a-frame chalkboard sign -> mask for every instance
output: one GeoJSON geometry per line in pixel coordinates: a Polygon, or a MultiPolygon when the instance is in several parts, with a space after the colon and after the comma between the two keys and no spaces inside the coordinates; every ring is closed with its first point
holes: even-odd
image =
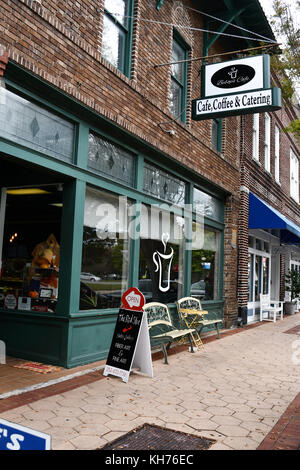
{"type": "Polygon", "coordinates": [[[153,378],[153,372],[151,350],[147,320],[146,315],[142,308],[145,302],[143,294],[135,288],[131,288],[124,293],[122,297],[122,307],[119,311],[117,320],[105,368],[103,374],[105,377],[109,374],[120,377],[124,382],[128,382],[131,369],[137,368],[142,372],[153,378]]]}

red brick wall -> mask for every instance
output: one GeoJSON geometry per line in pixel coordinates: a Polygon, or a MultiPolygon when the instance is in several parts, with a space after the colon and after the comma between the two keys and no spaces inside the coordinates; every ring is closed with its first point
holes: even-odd
{"type": "MultiPolygon", "coordinates": [[[[155,64],[166,63],[171,61],[172,27],[158,22],[178,24],[178,30],[190,47],[190,58],[202,57],[203,37],[200,31],[188,31],[185,27],[203,28],[203,17],[184,6],[194,7],[194,2],[187,0],[183,2],[173,0],[165,1],[163,7],[157,12],[155,1],[136,0],[133,33],[131,77],[127,78],[101,57],[102,25],[104,0],[93,2],[86,0],[70,1],[0,0],[0,42],[6,49],[10,59],[94,110],[177,161],[196,171],[200,175],[234,195],[226,204],[226,228],[225,232],[224,275],[225,314],[229,325],[237,317],[236,275],[237,249],[231,246],[232,229],[238,227],[239,185],[239,153],[240,137],[239,118],[228,118],[224,120],[222,153],[218,153],[211,147],[211,121],[194,122],[190,116],[190,100],[200,96],[200,83],[199,72],[201,61],[192,62],[188,68],[188,80],[189,86],[186,125],[175,119],[169,111],[170,66],[154,68],[155,64]],[[172,136],[165,131],[171,129],[176,133],[172,136]],[[145,17],[158,23],[144,22],[145,17]]],[[[221,52],[223,42],[219,41],[209,53],[221,52]]]]}
{"type": "MultiPolygon", "coordinates": [[[[241,118],[241,187],[245,187],[279,211],[300,226],[300,213],[299,206],[290,195],[290,151],[291,147],[300,160],[300,149],[293,135],[282,130],[287,126],[289,122],[297,117],[292,108],[288,108],[284,105],[281,110],[270,114],[271,118],[271,162],[270,173],[265,170],[264,165],[264,141],[265,131],[264,114],[260,113],[259,150],[259,160],[257,163],[252,157],[252,139],[253,115],[248,115],[241,118]],[[275,124],[280,128],[280,185],[275,180],[275,124]]],[[[248,258],[248,201],[247,192],[241,190],[241,202],[239,220],[239,253],[238,276],[238,293],[239,307],[246,307],[248,296],[247,274],[248,258]]],[[[284,256],[281,254],[281,260],[280,291],[277,298],[284,299],[284,256]]]]}

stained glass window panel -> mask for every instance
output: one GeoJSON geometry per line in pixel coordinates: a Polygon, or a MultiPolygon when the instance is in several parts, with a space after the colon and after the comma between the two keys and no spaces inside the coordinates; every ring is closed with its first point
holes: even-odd
{"type": "Polygon", "coordinates": [[[89,138],[88,155],[88,169],[95,171],[97,173],[102,174],[131,186],[134,186],[135,176],[135,160],[134,155],[117,145],[90,132],[89,138]]]}
{"type": "Polygon", "coordinates": [[[164,171],[148,163],[145,163],[144,172],[144,191],[160,199],[165,200],[174,204],[181,206],[183,206],[185,202],[185,189],[186,187],[184,182],[171,175],[164,171]]]}
{"type": "Polygon", "coordinates": [[[21,97],[4,88],[0,88],[0,102],[1,106],[0,121],[0,136],[24,146],[67,162],[72,162],[73,155],[74,135],[74,124],[56,115],[21,97]]]}

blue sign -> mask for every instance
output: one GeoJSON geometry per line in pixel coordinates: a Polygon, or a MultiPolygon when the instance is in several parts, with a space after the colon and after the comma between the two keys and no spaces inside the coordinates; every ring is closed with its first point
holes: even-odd
{"type": "Polygon", "coordinates": [[[33,430],[18,424],[11,423],[5,420],[0,419],[0,450],[50,450],[50,442],[51,438],[50,435],[45,434],[41,432],[33,430]]]}

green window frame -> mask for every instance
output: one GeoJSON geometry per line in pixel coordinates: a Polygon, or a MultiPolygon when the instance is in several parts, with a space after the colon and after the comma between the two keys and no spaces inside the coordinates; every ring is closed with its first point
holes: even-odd
{"type": "Polygon", "coordinates": [[[109,62],[121,72],[128,77],[130,76],[131,60],[132,38],[133,15],[134,7],[134,0],[105,0],[103,21],[102,40],[102,49],[101,53],[103,58],[109,62]]]}
{"type": "Polygon", "coordinates": [[[221,152],[222,150],[222,120],[221,118],[217,118],[212,120],[212,146],[217,152],[221,152]]]}
{"type": "MultiPolygon", "coordinates": [[[[172,64],[171,69],[170,103],[170,112],[184,123],[186,122],[186,112],[187,90],[187,62],[183,62],[181,63],[176,63],[172,64]]],[[[172,62],[184,61],[188,59],[188,53],[190,48],[178,33],[174,30],[173,34],[172,53],[172,62]]]]}

